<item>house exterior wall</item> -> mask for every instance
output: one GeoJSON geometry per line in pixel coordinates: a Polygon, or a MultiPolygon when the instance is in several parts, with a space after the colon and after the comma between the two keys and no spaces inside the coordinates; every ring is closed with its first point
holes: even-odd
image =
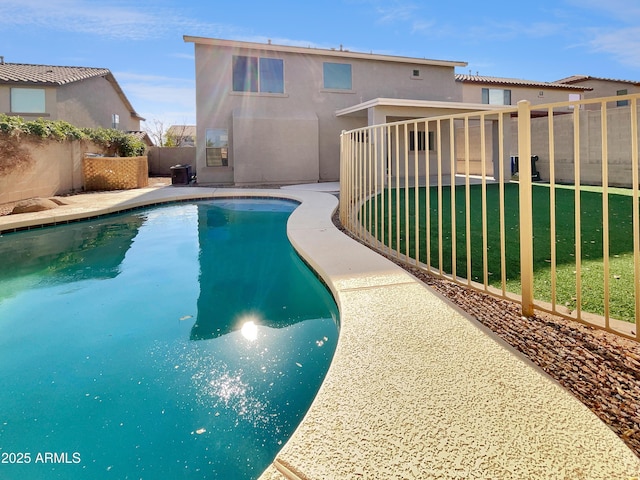
{"type": "MultiPolygon", "coordinates": [[[[482,131],[481,126],[477,120],[469,122],[468,131],[468,166],[467,164],[466,143],[464,131],[464,125],[458,124],[455,137],[456,174],[466,174],[468,169],[469,175],[480,175],[483,173],[482,158],[482,131]]],[[[490,176],[497,174],[494,171],[494,159],[498,152],[494,152],[494,139],[495,141],[493,126],[493,122],[485,122],[484,130],[485,134],[484,150],[485,158],[485,173],[490,176]]]]}
{"type": "Polygon", "coordinates": [[[578,85],[592,88],[593,90],[585,92],[584,98],[586,99],[607,97],[610,96],[616,96],[618,90],[627,90],[628,94],[640,93],[640,86],[627,82],[599,79],[589,79],[583,81],[571,83],[574,85],[578,85]]]}
{"type": "Polygon", "coordinates": [[[131,113],[123,102],[121,98],[107,79],[103,77],[94,77],[80,82],[76,82],[58,87],[57,92],[57,119],[66,121],[78,127],[95,127],[112,128],[112,114],[119,114],[119,125],[118,130],[127,131],[140,131],[140,120],[132,117],[131,113]]]}
{"type": "MultiPolygon", "coordinates": [[[[577,85],[591,88],[591,91],[585,91],[584,98],[587,99],[591,99],[617,96],[617,91],[626,90],[627,94],[633,94],[640,93],[640,85],[636,85],[630,82],[612,80],[608,79],[589,78],[581,81],[570,83],[573,85],[577,85]]],[[[599,104],[586,104],[582,107],[587,110],[599,110],[599,104]]]]}
{"type": "MultiPolygon", "coordinates": [[[[390,155],[388,155],[387,171],[392,177],[407,178],[410,185],[414,185],[417,177],[421,185],[429,175],[431,182],[440,174],[446,177],[451,174],[451,161],[450,138],[451,132],[448,121],[441,124],[441,134],[442,140],[439,153],[435,133],[436,125],[432,122],[419,121],[402,124],[398,129],[392,127],[389,132],[389,146],[382,137],[379,141],[381,151],[386,153],[390,146],[390,155]],[[416,163],[416,151],[410,151],[411,137],[414,137],[413,142],[415,146],[415,131],[420,132],[425,132],[425,150],[418,149],[416,163]],[[409,161],[406,165],[398,159],[396,152],[404,152],[405,150],[409,152],[409,161]],[[429,146],[429,131],[433,135],[434,145],[429,146]],[[442,161],[439,169],[438,164],[438,153],[442,161]]],[[[377,134],[382,136],[381,131],[377,134]]]]}
{"type": "Polygon", "coordinates": [[[454,79],[454,66],[400,62],[354,57],[347,52],[323,53],[314,49],[313,53],[280,51],[275,47],[256,48],[243,45],[223,46],[195,42],[197,126],[197,174],[199,183],[285,183],[331,181],[339,179],[339,137],[342,130],[349,130],[367,125],[367,117],[336,117],[336,111],[379,97],[450,101],[460,101],[460,95],[454,79]],[[284,72],[284,94],[232,92],[232,59],[234,55],[282,59],[284,72]],[[206,167],[206,133],[207,129],[227,129],[229,136],[229,165],[225,167],[206,167]],[[323,88],[323,62],[352,64],[352,89],[340,91],[323,88]],[[414,79],[414,70],[419,70],[420,78],[414,79]]]}
{"type": "Polygon", "coordinates": [[[511,105],[515,106],[519,101],[524,100],[530,101],[534,105],[569,101],[569,94],[580,94],[583,99],[582,92],[574,89],[554,89],[538,87],[528,87],[505,85],[484,84],[459,82],[461,90],[462,101],[470,103],[482,103],[482,88],[491,88],[511,90],[511,105]]]}

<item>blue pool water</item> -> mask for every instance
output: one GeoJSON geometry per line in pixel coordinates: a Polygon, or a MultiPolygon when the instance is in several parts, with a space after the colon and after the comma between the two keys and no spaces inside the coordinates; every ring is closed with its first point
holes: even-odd
{"type": "Polygon", "coordinates": [[[278,200],[220,200],[165,206],[79,223],[5,235],[0,240],[0,479],[255,479],[268,466],[306,412],[328,368],[338,338],[337,307],[328,291],[294,252],[286,237],[286,221],[297,204],[278,200]]]}

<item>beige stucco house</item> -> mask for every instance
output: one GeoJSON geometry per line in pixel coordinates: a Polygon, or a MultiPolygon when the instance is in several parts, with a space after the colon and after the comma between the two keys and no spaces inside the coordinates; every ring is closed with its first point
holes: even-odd
{"type": "Polygon", "coordinates": [[[0,56],[0,113],[19,116],[27,120],[42,118],[49,120],[64,120],[75,126],[85,128],[114,128],[124,131],[140,131],[140,122],[145,120],[137,114],[113,75],[108,69],[102,68],[57,66],[8,63],[0,56]]]}
{"type": "Polygon", "coordinates": [[[341,131],[389,121],[495,108],[491,105],[465,104],[462,99],[461,90],[455,80],[455,67],[467,66],[465,62],[413,58],[354,52],[341,49],[325,49],[277,45],[185,36],[184,40],[195,45],[197,132],[197,173],[199,183],[243,184],[333,181],[339,178],[339,139],[341,131]]]}
{"type": "Polygon", "coordinates": [[[499,105],[515,105],[522,100],[530,101],[532,105],[571,101],[589,98],[585,95],[593,89],[587,85],[576,85],[557,82],[543,82],[520,79],[464,74],[456,74],[455,79],[461,88],[461,94],[463,102],[499,105]]]}
{"type": "MultiPolygon", "coordinates": [[[[196,78],[196,168],[199,183],[225,184],[296,183],[339,180],[340,132],[388,122],[427,118],[469,112],[492,112],[526,99],[535,105],[578,100],[589,97],[597,87],[589,83],[571,81],[545,82],[454,73],[456,67],[466,67],[466,62],[404,57],[347,51],[342,48],[334,49],[289,46],[185,36],[185,42],[194,43],[196,78]]],[[[509,156],[517,154],[517,145],[512,131],[498,132],[497,116],[486,115],[483,127],[478,123],[469,126],[471,150],[465,153],[463,136],[457,134],[463,124],[454,124],[454,132],[448,132],[449,124],[441,124],[443,138],[453,135],[455,152],[449,152],[449,142],[443,140],[440,153],[434,149],[435,122],[407,123],[407,135],[390,132],[387,142],[413,151],[416,137],[420,165],[427,165],[432,174],[438,166],[444,175],[460,173],[469,167],[464,155],[470,155],[470,173],[478,174],[483,171],[498,178],[500,162],[505,175],[511,175],[509,156]],[[503,162],[498,161],[495,144],[500,134],[506,138],[503,162]],[[454,156],[457,161],[456,172],[451,172],[448,164],[437,165],[439,155],[443,158],[454,156]],[[489,132],[483,156],[479,147],[481,129],[489,132]]],[[[391,174],[405,174],[392,164],[389,160],[391,174]]],[[[426,170],[407,174],[422,177],[426,170]]],[[[543,116],[549,112],[541,111],[533,114],[543,116]]],[[[567,105],[566,114],[573,110],[567,105]]],[[[563,113],[556,108],[554,114],[563,113]]]]}
{"type": "Polygon", "coordinates": [[[167,140],[172,146],[179,147],[195,147],[196,129],[196,125],[171,125],[167,130],[165,135],[167,140]]]}
{"type": "MultiPolygon", "coordinates": [[[[634,81],[613,79],[583,75],[576,75],[564,78],[555,82],[568,85],[586,87],[584,98],[589,99],[640,93],[640,82],[634,81]]],[[[616,106],[626,106],[628,103],[627,99],[616,102],[616,106]]]]}

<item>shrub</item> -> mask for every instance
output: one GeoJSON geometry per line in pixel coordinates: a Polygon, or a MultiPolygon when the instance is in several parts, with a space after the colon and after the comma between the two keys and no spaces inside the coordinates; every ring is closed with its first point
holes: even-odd
{"type": "Polygon", "coordinates": [[[90,140],[106,149],[112,155],[125,156],[137,156],[144,155],[146,148],[144,143],[133,135],[115,129],[95,128],[78,128],[64,121],[51,121],[40,118],[33,121],[25,121],[21,117],[11,116],[0,114],[0,132],[6,134],[14,136],[27,135],[38,138],[58,141],[73,140],[90,140]]]}

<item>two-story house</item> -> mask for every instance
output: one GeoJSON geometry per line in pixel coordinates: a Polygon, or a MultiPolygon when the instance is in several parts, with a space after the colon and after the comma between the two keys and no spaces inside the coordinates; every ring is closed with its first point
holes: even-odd
{"type": "Polygon", "coordinates": [[[140,122],[145,120],[137,114],[110,70],[103,68],[57,66],[9,63],[0,56],[0,113],[19,116],[27,120],[42,118],[49,120],[64,120],[75,126],[83,128],[103,127],[135,132],[140,131],[140,122]]]}
{"type": "MultiPolygon", "coordinates": [[[[593,89],[590,85],[567,82],[545,82],[454,73],[456,67],[466,67],[466,62],[404,57],[333,49],[288,46],[185,36],[185,42],[194,43],[196,75],[196,168],[199,183],[230,184],[292,183],[339,180],[340,135],[342,131],[377,124],[460,113],[497,110],[524,100],[539,104],[580,100],[593,89]]],[[[480,151],[479,125],[470,125],[472,173],[487,172],[496,176],[499,163],[492,139],[498,137],[497,122],[488,118],[483,129],[490,131],[483,156],[480,151]],[[486,158],[484,168],[480,158],[486,158]]],[[[434,126],[423,123],[416,125],[420,166],[428,158],[430,171],[434,173],[438,155],[433,148],[434,126]]],[[[463,136],[452,133],[455,138],[455,153],[458,173],[465,164],[463,136]]],[[[404,145],[403,135],[395,138],[391,132],[389,142],[404,145]]],[[[450,174],[448,165],[441,165],[444,174],[450,174]]],[[[508,175],[508,158],[502,164],[508,175]]],[[[442,149],[449,148],[448,142],[442,142],[442,149]]],[[[415,136],[408,134],[409,144],[415,136]]],[[[567,104],[566,114],[573,109],[567,104]]]]}
{"type": "Polygon", "coordinates": [[[482,103],[465,104],[455,77],[455,68],[466,66],[466,62],[413,58],[329,49],[309,48],[185,36],[184,40],[195,45],[197,132],[197,173],[199,183],[242,184],[332,181],[339,178],[339,139],[341,131],[394,120],[496,108],[482,103]]]}

